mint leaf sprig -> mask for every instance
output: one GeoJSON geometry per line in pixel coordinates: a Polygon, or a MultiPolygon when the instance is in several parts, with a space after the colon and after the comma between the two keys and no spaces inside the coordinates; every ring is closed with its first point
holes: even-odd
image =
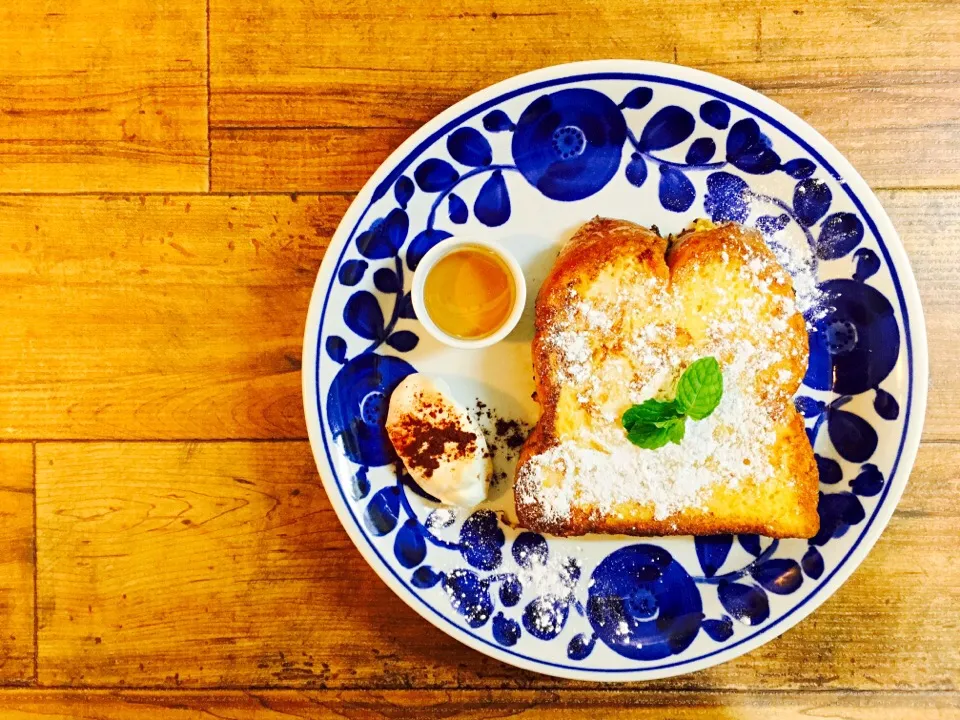
{"type": "Polygon", "coordinates": [[[694,362],[685,370],[678,383],[675,399],[670,401],[648,400],[641,404],[632,406],[622,415],[622,423],[632,444],[645,449],[658,449],[670,442],[680,444],[685,434],[685,424],[688,417],[698,421],[708,417],[718,406],[723,393],[723,379],[719,364],[714,357],[704,357],[694,362]]]}

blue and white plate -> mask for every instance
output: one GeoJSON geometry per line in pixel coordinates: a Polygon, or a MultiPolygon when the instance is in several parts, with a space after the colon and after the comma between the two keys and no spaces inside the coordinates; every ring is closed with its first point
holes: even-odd
{"type": "Polygon", "coordinates": [[[637,61],[601,61],[552,67],[513,78],[471,96],[432,120],[392,154],[358,195],[333,238],[319,274],[309,311],[304,346],[304,399],[311,443],[330,501],[361,554],[400,597],[431,623],[476,650],[524,668],[558,676],[594,680],[652,679],[690,672],[734,658],[780,635],[828,598],[861,562],[882,531],[901,496],[918,448],[927,392],[927,346],[915,280],[897,234],[873,193],[846,160],[819,134],[779,104],[726,79],[677,66],[637,61]],[[739,221],[807,241],[817,259],[817,278],[831,308],[811,330],[810,370],[796,399],[818,455],[821,531],[812,540],[771,540],[752,535],[705,538],[545,537],[505,525],[496,511],[512,507],[510,455],[497,456],[497,467],[506,474],[489,505],[457,516],[442,510],[398,472],[383,426],[389,394],[404,376],[417,370],[443,377],[468,407],[481,400],[501,418],[534,421],[531,372],[532,302],[561,242],[595,215],[624,218],[675,233],[697,217],[739,221]],[[453,233],[499,242],[519,259],[528,279],[528,307],[519,327],[504,341],[484,351],[457,351],[439,345],[421,329],[408,296],[414,267],[428,249],[453,233]]]}

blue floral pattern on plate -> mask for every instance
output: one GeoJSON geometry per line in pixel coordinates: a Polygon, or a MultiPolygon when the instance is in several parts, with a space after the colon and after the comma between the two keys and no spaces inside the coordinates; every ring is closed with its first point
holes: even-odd
{"type": "MultiPolygon", "coordinates": [[[[305,356],[316,360],[304,387],[311,435],[329,494],[362,551],[407,601],[441,627],[485,652],[544,672],[595,679],[659,677],[712,665],[773,637],[797,620],[787,620],[811,600],[816,604],[853,569],[858,544],[875,540],[905,481],[900,463],[914,402],[915,354],[901,278],[906,269],[892,260],[886,245],[897,242],[887,223],[879,225],[850,187],[794,118],[784,122],[753,106],[750,91],[722,92],[674,76],[713,77],[640,62],[646,72],[562,73],[548,81],[521,83],[510,92],[485,91],[470,110],[418,133],[424,140],[385,166],[380,179],[347,214],[355,224],[338,232],[315,297],[305,356]],[[409,293],[412,272],[428,249],[456,232],[486,233],[521,254],[523,238],[550,216],[544,251],[579,223],[601,212],[677,231],[697,215],[751,224],[773,240],[777,232],[799,233],[814,256],[827,311],[810,316],[810,367],[796,401],[816,450],[821,482],[819,534],[807,541],[727,535],[705,538],[591,540],[548,538],[505,525],[493,506],[477,509],[461,520],[446,516],[399,466],[383,428],[389,394],[406,375],[431,367],[439,351],[420,335],[409,293]]],[[[474,369],[476,382],[492,382],[489,370],[474,369]]]]}

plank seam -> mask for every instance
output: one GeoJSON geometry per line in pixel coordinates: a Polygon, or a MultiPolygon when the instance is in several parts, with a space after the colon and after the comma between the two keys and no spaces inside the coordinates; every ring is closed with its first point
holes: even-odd
{"type": "Polygon", "coordinates": [[[421,126],[421,124],[403,125],[373,126],[362,125],[358,126],[339,124],[311,124],[279,125],[217,125],[213,124],[212,129],[217,131],[230,132],[259,131],[309,131],[332,130],[372,131],[377,130],[400,131],[406,130],[412,133],[421,126]]]}
{"type": "MultiPolygon", "coordinates": [[[[609,687],[599,689],[572,687],[568,685],[546,685],[524,688],[493,686],[422,686],[412,687],[408,685],[373,686],[367,685],[301,687],[278,685],[225,685],[188,688],[153,685],[56,685],[42,684],[30,690],[47,692],[54,691],[80,694],[85,692],[136,693],[178,694],[199,696],[220,693],[295,693],[300,694],[368,691],[378,693],[403,692],[427,692],[464,693],[493,692],[530,693],[564,692],[569,694],[607,696],[611,693],[668,697],[679,694],[710,696],[758,696],[777,697],[793,695],[805,696],[878,697],[894,695],[915,696],[960,697],[960,691],[951,689],[896,688],[842,688],[830,689],[816,688],[776,689],[754,688],[712,688],[708,690],[692,686],[673,688],[663,687],[654,689],[636,685],[611,683],[609,687]]],[[[8,690],[15,691],[20,686],[10,684],[0,686],[0,697],[8,690]]]]}
{"type": "Polygon", "coordinates": [[[37,485],[37,445],[35,441],[32,445],[32,461],[33,495],[32,501],[33,517],[33,598],[34,602],[33,633],[34,644],[33,661],[33,677],[32,684],[39,685],[39,603],[38,580],[38,558],[37,485]]]}
{"type": "Polygon", "coordinates": [[[280,443],[305,443],[310,440],[306,435],[301,437],[263,438],[253,437],[215,438],[198,439],[194,438],[58,438],[35,438],[31,440],[22,440],[0,439],[0,444],[15,444],[29,442],[46,445],[61,444],[161,444],[215,444],[238,443],[261,443],[265,444],[280,443]]]}
{"type": "Polygon", "coordinates": [[[206,0],[206,17],[206,111],[208,163],[207,190],[208,194],[212,189],[212,151],[211,128],[211,55],[210,51],[211,45],[210,27],[211,23],[211,5],[210,0],[206,0]]]}

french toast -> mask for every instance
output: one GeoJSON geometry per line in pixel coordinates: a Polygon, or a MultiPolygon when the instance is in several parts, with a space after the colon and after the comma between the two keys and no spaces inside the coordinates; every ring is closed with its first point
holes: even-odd
{"type": "Polygon", "coordinates": [[[703,220],[671,242],[651,230],[623,220],[597,218],[584,225],[563,248],[536,299],[533,350],[534,379],[541,416],[519,455],[514,498],[520,525],[531,530],[567,536],[590,533],[656,535],[754,533],[772,537],[811,537],[818,531],[818,473],[812,448],[792,399],[806,371],[808,348],[805,321],[797,310],[791,279],[758,233],[733,223],[716,226],[703,220]],[[694,360],[715,356],[722,371],[723,394],[716,411],[703,420],[688,421],[683,441],[652,450],[631,445],[620,419],[627,409],[648,399],[672,400],[679,376],[694,360]]]}

